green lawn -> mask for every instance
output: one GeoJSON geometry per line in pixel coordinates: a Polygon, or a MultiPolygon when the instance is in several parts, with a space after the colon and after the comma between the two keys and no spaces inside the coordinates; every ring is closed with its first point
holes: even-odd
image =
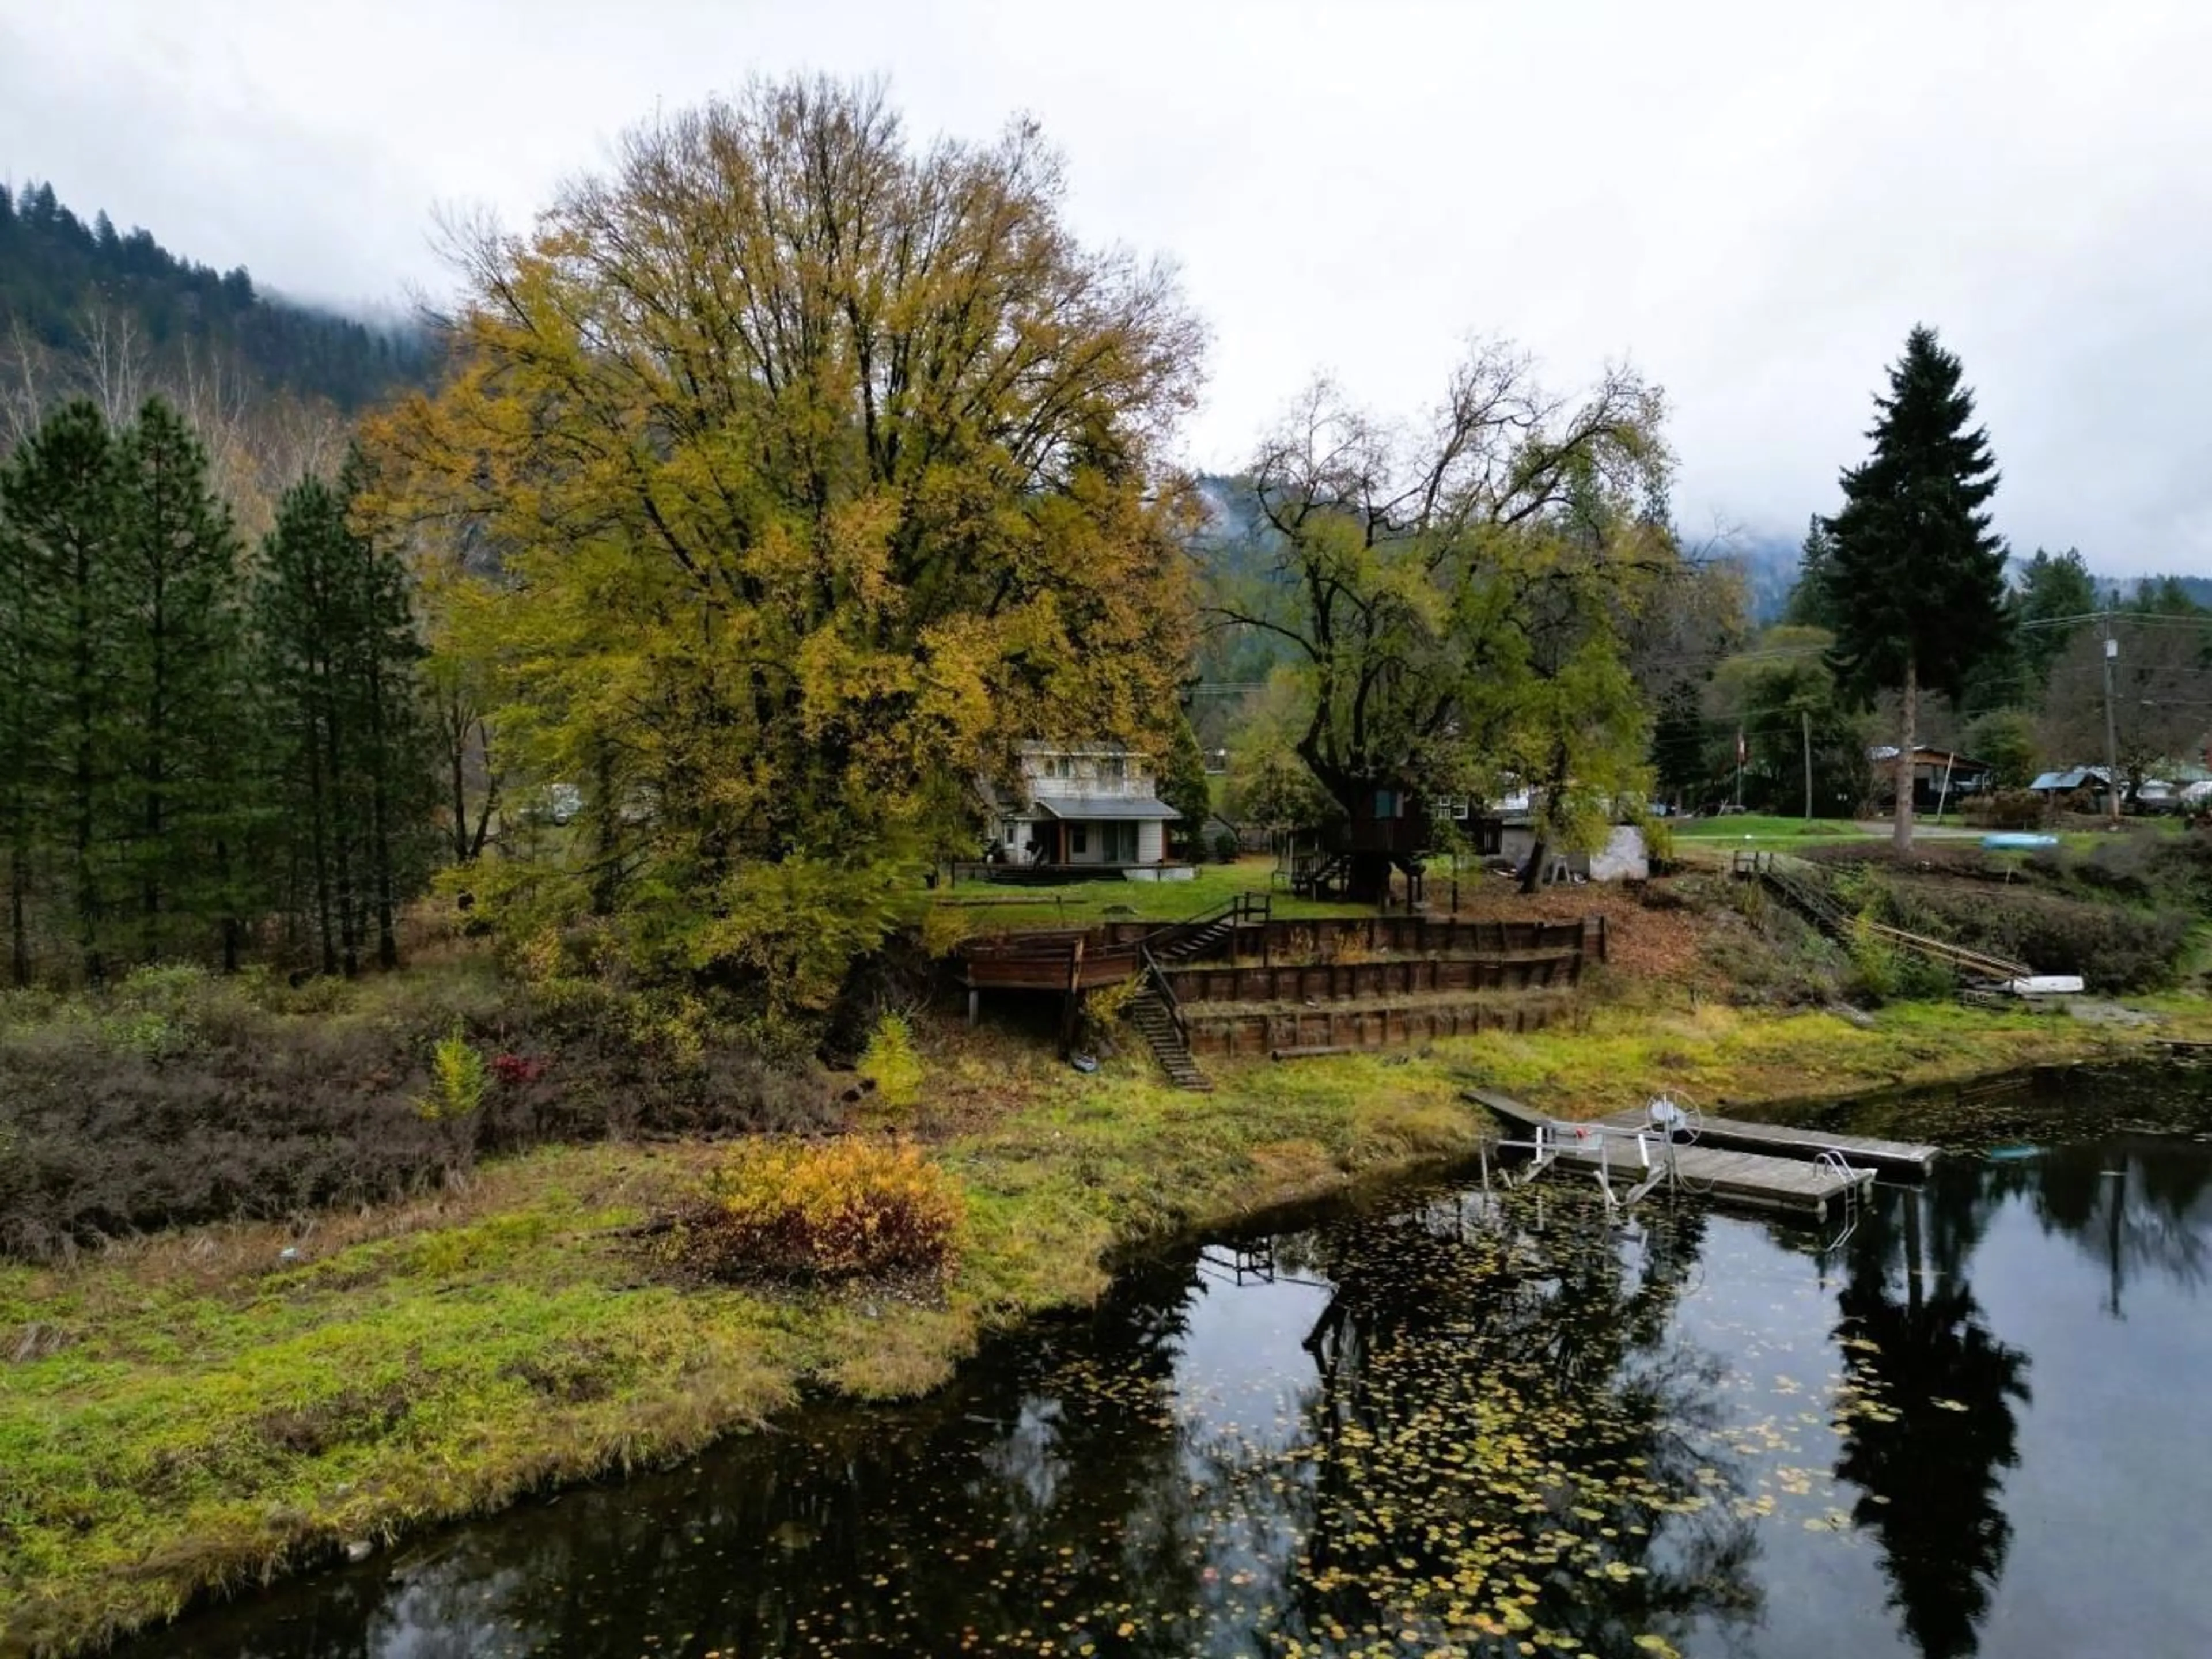
{"type": "Polygon", "coordinates": [[[1370,915],[1371,906],[1303,901],[1274,883],[1274,860],[1254,855],[1234,864],[1199,866],[1189,880],[1131,882],[1116,877],[1059,886],[1031,888],[969,880],[928,894],[921,908],[957,915],[969,933],[995,932],[1005,928],[1081,927],[1115,920],[1174,921],[1216,908],[1244,894],[1272,894],[1274,915],[1295,919],[1370,915]]]}
{"type": "Polygon", "coordinates": [[[1710,858],[1730,850],[1788,851],[1812,845],[1866,840],[1866,833],[1848,820],[1805,819],[1756,814],[1738,814],[1675,822],[1668,824],[1678,854],[1710,858]]]}
{"type": "Polygon", "coordinates": [[[1747,836],[1760,839],[1787,838],[1851,839],[1865,834],[1854,823],[1846,820],[1803,818],[1747,813],[1672,822],[1669,826],[1676,840],[1741,841],[1747,836]]]}

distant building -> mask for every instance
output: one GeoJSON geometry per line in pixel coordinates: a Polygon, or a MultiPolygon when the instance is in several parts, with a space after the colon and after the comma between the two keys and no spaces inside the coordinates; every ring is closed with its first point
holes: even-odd
{"type": "Polygon", "coordinates": [[[2077,767],[2061,771],[2048,771],[2039,775],[2027,786],[2030,790],[2050,796],[2063,796],[2083,791],[2101,795],[2106,786],[2106,774],[2104,769],[2097,767],[2077,767]]]}
{"type": "MultiPolygon", "coordinates": [[[[1935,811],[1985,790],[1994,769],[1988,763],[1951,750],[1918,745],[1912,753],[1913,803],[1916,811],[1935,811]]],[[[1872,787],[1876,801],[1895,802],[1896,745],[1870,747],[1867,755],[1873,771],[1872,787]]]]}
{"type": "Polygon", "coordinates": [[[1157,797],[1155,775],[1149,758],[1110,741],[1065,745],[1029,741],[1019,745],[1021,799],[997,800],[993,811],[994,855],[1002,862],[1043,866],[1099,866],[1139,869],[1165,864],[1166,824],[1181,815],[1157,797]]]}

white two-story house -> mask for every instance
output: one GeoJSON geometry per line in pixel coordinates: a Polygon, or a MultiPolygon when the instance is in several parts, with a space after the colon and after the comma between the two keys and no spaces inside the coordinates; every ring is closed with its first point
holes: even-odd
{"type": "Polygon", "coordinates": [[[1014,865],[1121,866],[1125,873],[1154,872],[1165,862],[1165,825],[1180,815],[1156,796],[1156,781],[1148,758],[1113,742],[1060,745],[1030,741],[1018,745],[1023,801],[1000,799],[994,812],[994,859],[1014,865]]]}

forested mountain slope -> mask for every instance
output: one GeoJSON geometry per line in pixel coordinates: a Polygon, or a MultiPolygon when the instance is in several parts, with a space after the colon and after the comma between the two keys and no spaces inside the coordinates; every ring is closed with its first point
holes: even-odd
{"type": "Polygon", "coordinates": [[[264,386],[353,411],[426,374],[431,355],[422,332],[409,326],[374,327],[356,319],[289,302],[258,290],[244,267],[222,273],[171,252],[143,228],[119,234],[103,211],[87,222],[58,201],[50,183],[0,189],[0,344],[18,364],[27,356],[137,353],[158,373],[173,374],[187,356],[233,364],[264,386]]]}

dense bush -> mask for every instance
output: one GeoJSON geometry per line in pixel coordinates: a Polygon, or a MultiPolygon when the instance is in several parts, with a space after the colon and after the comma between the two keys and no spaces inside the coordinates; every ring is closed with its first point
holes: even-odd
{"type": "Polygon", "coordinates": [[[1893,884],[1887,908],[1897,925],[2028,963],[2038,972],[2081,975],[2093,990],[2131,993],[2170,983],[2186,940],[2191,917],[2173,908],[2147,909],[2015,888],[1956,886],[1933,881],[1899,880],[1893,884]]]}
{"type": "Polygon", "coordinates": [[[441,1182],[482,1154],[544,1143],[655,1133],[709,1133],[823,1125],[832,1115],[831,1092],[817,1076],[768,1060],[694,1011],[605,994],[544,996],[466,969],[407,974],[354,984],[314,980],[295,990],[259,975],[215,979],[192,969],[145,969],[106,994],[0,996],[0,1252],[37,1259],[104,1238],[210,1218],[288,1217],[325,1206],[390,1200],[441,1182]]]}
{"type": "Polygon", "coordinates": [[[751,1145],[732,1151],[673,1214],[663,1252],[678,1267],[717,1279],[844,1278],[942,1272],[951,1261],[962,1215],[961,1196],[950,1177],[912,1147],[849,1137],[817,1145],[751,1145]]]}
{"type": "Polygon", "coordinates": [[[2042,827],[2050,813],[2047,798],[2035,791],[2022,788],[2000,791],[1991,795],[1968,802],[1962,809],[1962,817],[1970,823],[1993,830],[2014,831],[2034,830],[2042,827]]]}
{"type": "Polygon", "coordinates": [[[902,1111],[919,1104],[926,1073],[915,1048],[912,1024],[905,1015],[888,1011],[880,1016],[857,1066],[858,1072],[875,1085],[878,1100],[885,1107],[902,1111]]]}
{"type": "Polygon", "coordinates": [[[1842,984],[1846,998],[1856,1004],[1877,1006],[1893,1000],[1930,1000],[1948,999],[1957,994],[1957,976],[1950,967],[1915,952],[1899,949],[1872,931],[1863,918],[1848,942],[1849,968],[1842,984]]]}

